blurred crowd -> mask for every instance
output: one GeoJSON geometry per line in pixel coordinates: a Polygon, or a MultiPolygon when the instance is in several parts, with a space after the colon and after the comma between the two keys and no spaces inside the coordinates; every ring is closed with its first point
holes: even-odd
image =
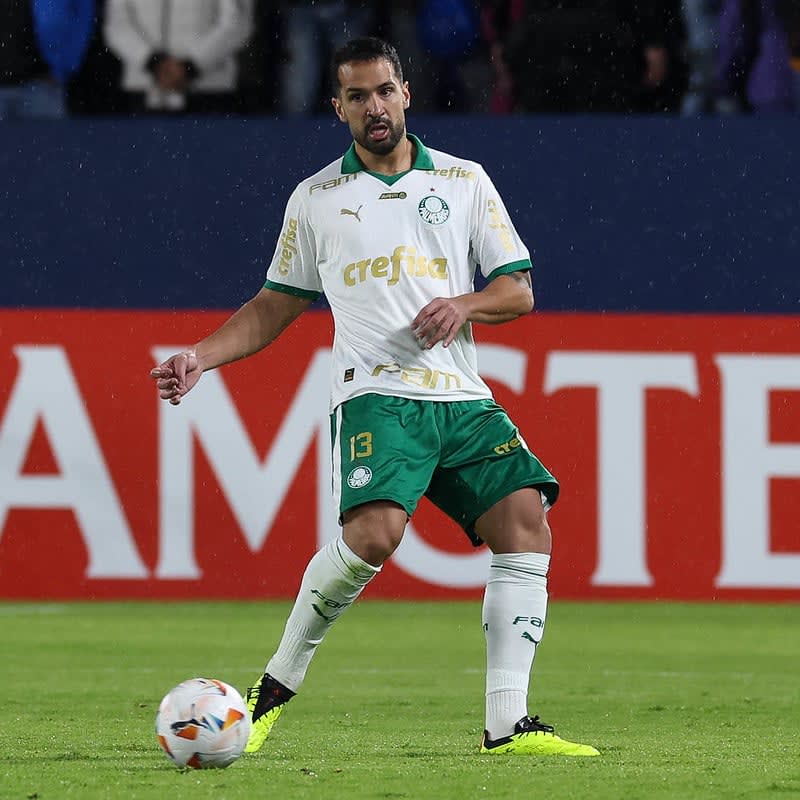
{"type": "Polygon", "coordinates": [[[88,115],[207,114],[307,115],[328,111],[330,90],[326,67],[332,50],[353,36],[378,35],[396,45],[412,88],[412,106],[419,112],[554,113],[611,112],[668,112],[687,115],[722,113],[800,111],[800,0],[447,0],[88,0],[1,0],[0,5],[0,119],[88,115]]]}

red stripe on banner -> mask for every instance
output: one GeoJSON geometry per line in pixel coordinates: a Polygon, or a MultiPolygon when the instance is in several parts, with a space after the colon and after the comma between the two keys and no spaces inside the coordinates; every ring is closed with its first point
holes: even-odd
{"type": "MultiPolygon", "coordinates": [[[[159,401],[147,372],[164,355],[196,341],[228,317],[220,312],[144,312],[0,311],[0,596],[7,598],[273,598],[294,596],[307,557],[338,530],[329,497],[327,387],[332,321],[326,312],[309,312],[264,353],[207,375],[178,409],[159,401]]],[[[538,313],[504,326],[475,326],[485,376],[529,444],[562,483],[561,499],[549,516],[555,541],[550,593],[557,598],[800,600],[800,412],[800,358],[795,317],[538,313]]],[[[473,550],[457,526],[423,501],[400,550],[368,590],[370,597],[423,598],[477,597],[481,592],[487,554],[473,550]]]]}

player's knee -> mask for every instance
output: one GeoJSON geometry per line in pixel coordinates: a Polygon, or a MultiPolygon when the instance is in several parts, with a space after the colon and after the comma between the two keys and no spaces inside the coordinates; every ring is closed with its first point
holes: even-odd
{"type": "Polygon", "coordinates": [[[345,512],[343,535],[345,543],[361,558],[374,566],[379,566],[392,555],[401,542],[407,520],[406,512],[398,505],[380,502],[367,504],[345,512]]]}
{"type": "Polygon", "coordinates": [[[343,538],[348,547],[366,562],[374,566],[381,566],[393,553],[402,539],[402,532],[382,528],[367,530],[360,528],[345,527],[343,538]]]}
{"type": "Polygon", "coordinates": [[[371,550],[376,564],[378,560],[382,563],[391,556],[399,545],[402,538],[402,531],[398,531],[387,529],[383,529],[372,534],[369,538],[367,545],[371,550]]]}
{"type": "Polygon", "coordinates": [[[520,522],[511,529],[501,531],[499,535],[494,538],[491,548],[495,553],[524,552],[532,552],[550,554],[552,547],[552,533],[543,513],[540,518],[530,518],[520,522]]]}
{"type": "Polygon", "coordinates": [[[550,554],[552,547],[552,533],[545,513],[541,510],[531,524],[530,536],[531,548],[530,552],[540,552],[550,554]]]}

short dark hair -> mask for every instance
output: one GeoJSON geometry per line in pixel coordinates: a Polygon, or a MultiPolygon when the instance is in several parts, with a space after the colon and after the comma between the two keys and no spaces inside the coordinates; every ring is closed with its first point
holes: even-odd
{"type": "Polygon", "coordinates": [[[331,60],[330,71],[331,86],[334,94],[338,94],[340,87],[338,71],[340,66],[346,63],[371,61],[385,59],[390,63],[396,76],[401,83],[403,82],[402,66],[396,49],[389,43],[377,37],[361,37],[350,40],[334,52],[331,60]]]}

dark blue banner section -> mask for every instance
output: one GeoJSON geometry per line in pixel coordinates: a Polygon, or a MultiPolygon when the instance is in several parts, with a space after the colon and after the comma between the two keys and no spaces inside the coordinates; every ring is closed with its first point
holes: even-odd
{"type": "MultiPolygon", "coordinates": [[[[800,119],[784,118],[516,117],[507,119],[451,116],[412,118],[408,127],[430,145],[483,163],[498,187],[533,254],[538,307],[547,310],[800,313],[800,119]]],[[[341,154],[349,144],[348,130],[333,120],[78,120],[63,122],[0,125],[0,307],[234,308],[258,290],[272,252],[288,195],[298,181],[341,154]]]]}

